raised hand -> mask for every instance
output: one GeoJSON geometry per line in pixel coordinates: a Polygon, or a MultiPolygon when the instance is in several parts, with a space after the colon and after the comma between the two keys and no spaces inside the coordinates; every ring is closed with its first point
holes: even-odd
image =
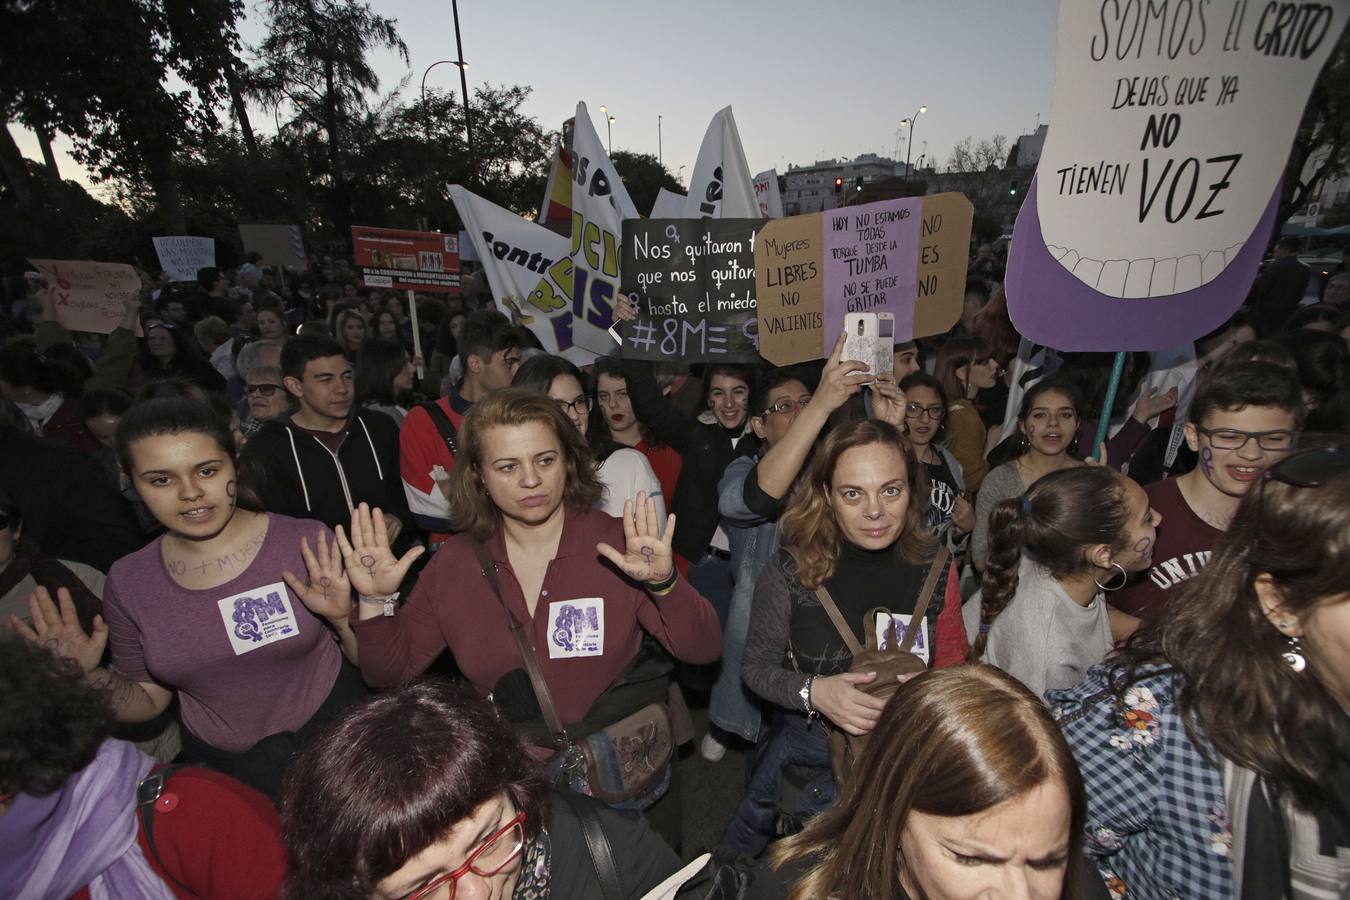
{"type": "Polygon", "coordinates": [[[108,640],[108,629],[101,616],[94,616],[92,634],[86,633],[80,624],[75,606],[68,589],[58,588],[55,604],[46,588],[39,587],[27,597],[32,626],[11,615],[10,628],[26,639],[78,664],[85,674],[98,667],[108,640]]]}
{"type": "Polygon", "coordinates": [[[674,514],[668,516],[663,537],[657,519],[656,504],[640,491],[635,503],[631,500],[625,502],[623,517],[625,548],[623,554],[604,542],[597,544],[597,552],[609,560],[633,580],[658,585],[667,581],[674,569],[672,545],[676,518],[674,514]]]}
{"type": "Polygon", "coordinates": [[[841,332],[823,369],[819,384],[812,398],[813,404],[821,404],[830,412],[841,406],[852,396],[859,392],[862,385],[867,383],[872,379],[866,374],[869,367],[866,363],[852,360],[842,360],[842,354],[847,336],[841,332]]]}
{"type": "Polygon", "coordinates": [[[952,513],[952,522],[961,533],[968,533],[972,532],[976,524],[974,508],[964,495],[958,495],[954,501],[952,513]]]}
{"type": "Polygon", "coordinates": [[[871,386],[874,418],[883,421],[903,430],[905,420],[906,396],[890,375],[878,375],[871,386]]]}
{"type": "Polygon", "coordinates": [[[856,685],[872,683],[878,675],[874,672],[864,673],[847,672],[833,676],[815,678],[811,685],[811,702],[815,708],[837,726],[849,734],[859,736],[869,733],[876,725],[886,701],[859,690],[856,685]]]}
{"type": "Polygon", "coordinates": [[[1133,417],[1141,423],[1146,423],[1154,417],[1176,405],[1179,394],[1178,388],[1174,386],[1165,393],[1160,394],[1156,386],[1151,388],[1137,401],[1133,417]]]}
{"type": "Polygon", "coordinates": [[[637,308],[627,294],[620,294],[615,306],[613,313],[613,319],[616,321],[634,321],[637,317],[637,308]]]}
{"type": "Polygon", "coordinates": [[[283,580],[311,612],[318,616],[331,620],[344,619],[352,610],[351,585],[343,564],[343,558],[338,549],[336,539],[331,545],[321,530],[315,541],[317,552],[311,551],[307,538],[302,537],[301,552],[306,566],[308,578],[307,583],[286,569],[282,574],[283,580]]]}
{"type": "Polygon", "coordinates": [[[369,597],[388,596],[396,592],[412,563],[425,552],[425,548],[418,546],[412,548],[400,558],[395,557],[390,548],[389,532],[382,512],[378,508],[372,511],[366,503],[361,503],[353,511],[350,525],[351,535],[350,540],[340,524],[335,531],[345,564],[348,579],[360,595],[369,597]]]}

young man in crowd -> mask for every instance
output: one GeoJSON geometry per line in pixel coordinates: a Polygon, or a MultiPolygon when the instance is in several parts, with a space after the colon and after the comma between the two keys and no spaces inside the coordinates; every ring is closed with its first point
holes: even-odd
{"type": "Polygon", "coordinates": [[[405,418],[399,438],[399,462],[406,502],[416,523],[430,533],[433,546],[444,540],[449,530],[449,505],[437,482],[447,476],[453,466],[457,444],[452,447],[464,415],[474,402],[493,390],[509,386],[521,359],[520,336],[508,318],[496,310],[480,310],[470,314],[463,323],[458,342],[458,353],[464,375],[462,382],[444,397],[411,409],[405,418]]]}
{"type": "Polygon", "coordinates": [[[412,538],[411,522],[398,471],[398,428],[388,416],[355,409],[352,365],[334,339],[318,336],[298,336],[287,342],[280,355],[283,386],[297,404],[294,413],[266,420],[246,444],[240,459],[244,478],[255,485],[267,511],[295,517],[316,519],[331,527],[350,524],[351,510],[362,501],[383,510],[395,547],[406,547],[412,538]]]}
{"type": "Polygon", "coordinates": [[[1201,382],[1190,408],[1190,420],[1185,426],[1185,439],[1200,461],[1187,473],[1145,486],[1152,508],[1163,516],[1152,551],[1153,565],[1136,581],[1108,596],[1115,611],[1111,623],[1117,639],[1133,630],[1140,620],[1152,620],[1162,613],[1178,587],[1197,574],[1207,562],[1218,535],[1227,528],[1243,496],[1261,481],[1265,469],[1282,459],[1294,447],[1304,414],[1300,388],[1295,376],[1285,368],[1268,362],[1240,362],[1219,366],[1201,382]]]}

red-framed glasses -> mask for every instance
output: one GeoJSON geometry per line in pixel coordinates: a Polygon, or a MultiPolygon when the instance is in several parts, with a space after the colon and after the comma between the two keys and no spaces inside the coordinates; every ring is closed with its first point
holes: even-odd
{"type": "Polygon", "coordinates": [[[475,848],[463,865],[454,871],[438,877],[406,896],[401,900],[431,900],[441,888],[448,887],[448,892],[441,900],[453,900],[459,879],[470,871],[483,878],[491,877],[501,872],[521,855],[525,842],[524,824],[526,817],[525,812],[519,812],[503,827],[489,836],[475,848]]]}

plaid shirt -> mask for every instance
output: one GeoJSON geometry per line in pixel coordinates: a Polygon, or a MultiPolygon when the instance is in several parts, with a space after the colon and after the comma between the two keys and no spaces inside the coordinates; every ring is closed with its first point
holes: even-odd
{"type": "MultiPolygon", "coordinates": [[[[1175,703],[1178,676],[1163,673],[1160,669],[1146,670],[1118,703],[1110,687],[1110,664],[1092,667],[1083,681],[1073,689],[1048,691],[1047,698],[1081,768],[1089,802],[1085,851],[1097,865],[1113,898],[1215,900],[1233,895],[1232,839],[1221,768],[1207,761],[1186,730],[1175,703]]],[[[1212,760],[1218,757],[1207,744],[1204,748],[1212,760]]]]}

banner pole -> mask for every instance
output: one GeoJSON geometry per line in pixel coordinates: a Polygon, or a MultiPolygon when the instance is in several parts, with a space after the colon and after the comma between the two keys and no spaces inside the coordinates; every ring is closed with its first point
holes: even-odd
{"type": "Polygon", "coordinates": [[[415,370],[417,378],[420,382],[424,377],[423,364],[421,360],[422,353],[415,294],[414,290],[408,288],[407,293],[409,312],[411,321],[414,352],[414,356],[418,359],[415,370]]]}
{"type": "Polygon", "coordinates": [[[1108,435],[1112,410],[1118,391],[1124,368],[1126,357],[1126,351],[1118,351],[1115,356],[1113,367],[1097,429],[1093,446],[1093,458],[1101,462],[1102,446],[1108,435]]]}

